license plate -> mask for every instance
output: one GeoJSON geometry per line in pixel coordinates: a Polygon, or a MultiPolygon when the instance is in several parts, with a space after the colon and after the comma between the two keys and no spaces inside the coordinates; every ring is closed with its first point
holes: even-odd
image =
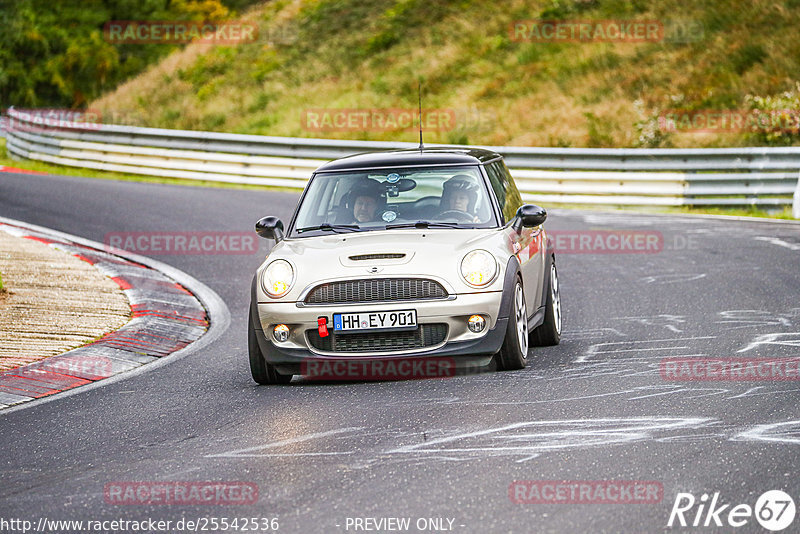
{"type": "Polygon", "coordinates": [[[417,317],[416,310],[401,310],[399,311],[367,312],[353,313],[341,313],[333,315],[334,329],[335,332],[370,331],[387,330],[411,330],[417,328],[417,317]]]}

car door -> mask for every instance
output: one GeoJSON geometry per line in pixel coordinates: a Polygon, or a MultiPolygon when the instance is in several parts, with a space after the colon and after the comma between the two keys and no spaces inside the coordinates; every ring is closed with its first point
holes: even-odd
{"type": "MultiPolygon", "coordinates": [[[[508,237],[511,242],[511,247],[520,263],[528,315],[533,315],[540,305],[544,266],[545,262],[543,234],[541,228],[520,228],[514,229],[508,226],[508,237]]],[[[521,197],[513,179],[505,163],[500,159],[485,166],[491,184],[501,208],[504,225],[514,218],[517,210],[523,203],[521,197]]]]}

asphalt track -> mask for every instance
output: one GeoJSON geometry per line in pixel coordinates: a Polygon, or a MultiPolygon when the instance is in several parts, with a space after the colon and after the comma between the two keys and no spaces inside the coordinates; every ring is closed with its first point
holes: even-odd
{"type": "MultiPolygon", "coordinates": [[[[797,357],[800,337],[800,226],[684,217],[554,210],[545,226],[552,231],[640,230],[661,233],[663,249],[655,253],[562,253],[558,257],[565,322],[561,346],[531,349],[528,368],[520,372],[482,373],[437,380],[321,384],[297,379],[288,387],[256,387],[249,375],[246,350],[246,322],[250,278],[267,249],[248,255],[168,255],[154,257],[193,276],[217,292],[231,311],[231,326],[216,341],[189,356],[125,380],[0,416],[0,519],[128,520],[239,517],[277,518],[282,532],[354,532],[352,518],[409,517],[413,533],[419,518],[450,518],[453,532],[664,532],[677,493],[720,493],[720,502],[753,506],[761,493],[778,488],[800,500],[800,383],[796,380],[726,381],[674,381],[661,376],[659,364],[670,357],[797,357]],[[253,505],[119,505],[105,503],[104,486],[117,481],[245,481],[258,485],[259,499],[253,505]],[[656,504],[517,504],[509,498],[509,486],[516,480],[641,480],[661,484],[664,497],[656,504]]],[[[3,173],[0,177],[0,214],[101,242],[107,232],[249,231],[262,215],[291,216],[297,194],[227,190],[3,173]]],[[[752,518],[738,529],[689,528],[685,531],[767,532],[752,518]]],[[[800,530],[800,516],[785,532],[800,530]]],[[[696,505],[685,517],[694,521],[696,505]]]]}

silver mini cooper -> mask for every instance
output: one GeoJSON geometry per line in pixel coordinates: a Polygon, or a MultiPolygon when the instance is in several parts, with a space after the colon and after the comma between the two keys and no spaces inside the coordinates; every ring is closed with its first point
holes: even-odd
{"type": "Polygon", "coordinates": [[[276,242],[252,281],[249,326],[249,359],[253,379],[260,384],[288,383],[294,374],[332,378],[377,378],[414,376],[488,365],[494,357],[501,371],[525,368],[529,345],[558,345],[561,332],[561,306],[555,259],[542,226],[547,211],[523,202],[501,155],[484,149],[440,147],[361,154],[329,162],[315,171],[304,191],[287,229],[276,217],[265,217],[256,224],[257,233],[276,242]]]}

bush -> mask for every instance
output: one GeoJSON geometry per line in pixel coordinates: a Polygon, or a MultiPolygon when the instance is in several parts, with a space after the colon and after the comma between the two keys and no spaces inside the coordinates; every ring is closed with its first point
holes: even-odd
{"type": "Polygon", "coordinates": [[[749,137],[756,143],[774,146],[788,146],[800,140],[800,83],[796,83],[795,88],[777,95],[765,96],[747,95],[744,100],[751,113],[752,120],[748,123],[749,137]]]}

